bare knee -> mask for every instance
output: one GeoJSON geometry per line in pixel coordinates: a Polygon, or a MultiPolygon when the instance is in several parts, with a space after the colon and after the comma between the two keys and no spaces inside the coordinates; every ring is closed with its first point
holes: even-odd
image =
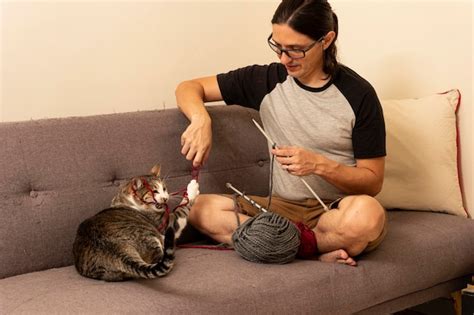
{"type": "Polygon", "coordinates": [[[202,194],[197,197],[190,211],[188,219],[189,223],[197,227],[204,224],[215,217],[217,212],[222,211],[233,210],[234,205],[233,200],[224,196],[215,194],[202,194]]]}
{"type": "Polygon", "coordinates": [[[349,196],[342,200],[340,204],[340,209],[343,213],[340,224],[340,228],[348,242],[347,250],[349,254],[355,255],[359,254],[364,250],[368,243],[376,239],[382,232],[385,221],[385,210],[375,198],[367,195],[359,195],[357,196],[349,196]]]}
{"type": "Polygon", "coordinates": [[[237,226],[237,221],[234,211],[234,201],[230,198],[221,195],[211,194],[204,194],[197,197],[190,211],[188,219],[189,223],[201,232],[221,242],[229,243],[231,235],[237,226]]]}
{"type": "Polygon", "coordinates": [[[210,216],[213,211],[213,207],[210,205],[213,203],[213,199],[214,195],[209,195],[204,194],[197,196],[190,210],[188,218],[189,223],[198,228],[200,224],[205,218],[210,216]]]}

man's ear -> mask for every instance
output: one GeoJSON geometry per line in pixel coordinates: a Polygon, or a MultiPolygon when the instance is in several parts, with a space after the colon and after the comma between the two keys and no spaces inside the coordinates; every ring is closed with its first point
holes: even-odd
{"type": "Polygon", "coordinates": [[[324,37],[322,41],[323,49],[327,49],[332,43],[334,40],[336,36],[336,33],[333,31],[329,31],[324,37]]]}
{"type": "Polygon", "coordinates": [[[154,165],[150,172],[154,175],[158,177],[160,174],[161,169],[161,165],[159,164],[155,164],[157,165],[154,165]]]}

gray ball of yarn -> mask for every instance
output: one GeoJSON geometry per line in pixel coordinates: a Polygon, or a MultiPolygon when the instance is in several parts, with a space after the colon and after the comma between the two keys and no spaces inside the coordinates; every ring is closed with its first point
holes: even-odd
{"type": "Polygon", "coordinates": [[[282,264],[291,262],[295,259],[300,243],[300,236],[298,228],[291,222],[287,219],[275,213],[265,212],[249,219],[239,226],[233,234],[232,238],[235,251],[246,260],[262,263],[271,263],[282,264]]]}

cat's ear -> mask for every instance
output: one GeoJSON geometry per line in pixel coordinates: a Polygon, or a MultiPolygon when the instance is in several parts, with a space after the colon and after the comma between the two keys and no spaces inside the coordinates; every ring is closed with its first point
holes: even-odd
{"type": "Polygon", "coordinates": [[[134,178],[132,181],[132,185],[135,190],[139,190],[142,186],[143,184],[141,179],[139,178],[134,178]]]}
{"type": "Polygon", "coordinates": [[[154,175],[158,177],[159,177],[161,169],[161,165],[159,164],[155,164],[157,165],[154,165],[150,172],[154,175]]]}

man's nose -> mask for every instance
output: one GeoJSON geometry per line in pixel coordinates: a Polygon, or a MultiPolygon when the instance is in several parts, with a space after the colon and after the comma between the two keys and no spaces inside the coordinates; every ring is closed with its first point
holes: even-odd
{"type": "Polygon", "coordinates": [[[279,56],[281,63],[286,64],[291,62],[292,60],[292,58],[288,56],[286,52],[281,52],[283,53],[279,56]]]}

